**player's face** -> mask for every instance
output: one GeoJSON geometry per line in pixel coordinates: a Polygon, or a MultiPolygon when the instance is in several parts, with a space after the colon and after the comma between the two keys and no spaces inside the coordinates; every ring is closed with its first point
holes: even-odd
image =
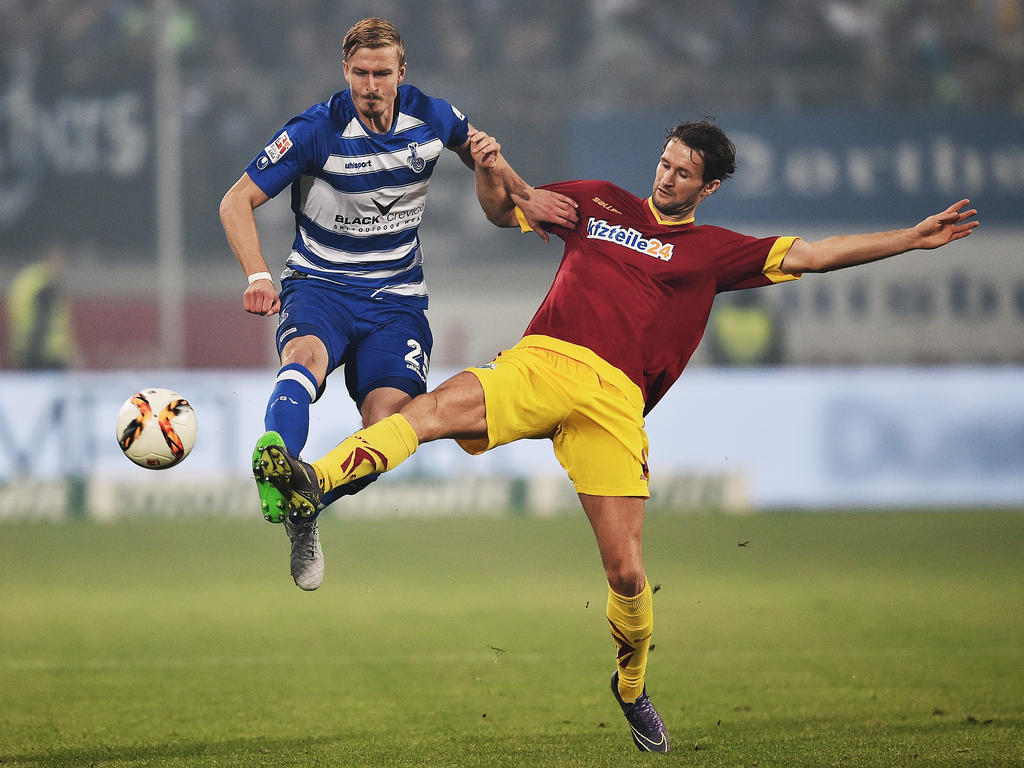
{"type": "Polygon", "coordinates": [[[393,45],[379,48],[360,47],[343,62],[343,72],[350,89],[354,104],[362,119],[374,130],[382,132],[390,130],[398,87],[404,79],[406,68],[400,61],[398,49],[393,45]]]}
{"type": "Polygon", "coordinates": [[[703,159],[700,154],[681,142],[673,139],[666,146],[661,156],[653,185],[652,200],[654,206],[665,218],[684,220],[692,217],[696,205],[718,188],[720,181],[716,179],[706,183],[703,180],[703,159]]]}

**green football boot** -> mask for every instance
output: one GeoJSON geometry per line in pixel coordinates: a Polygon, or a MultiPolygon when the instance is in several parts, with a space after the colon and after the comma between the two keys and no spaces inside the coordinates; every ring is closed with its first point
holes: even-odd
{"type": "Polygon", "coordinates": [[[261,504],[261,510],[265,518],[272,523],[282,523],[290,517],[294,519],[311,518],[317,514],[322,494],[312,466],[293,457],[288,452],[280,435],[274,431],[267,431],[257,442],[252,459],[253,474],[256,481],[261,504]]]}

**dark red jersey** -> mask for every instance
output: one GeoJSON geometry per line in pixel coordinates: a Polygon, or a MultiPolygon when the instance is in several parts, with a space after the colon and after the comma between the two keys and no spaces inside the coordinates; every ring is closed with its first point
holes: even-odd
{"type": "Polygon", "coordinates": [[[579,223],[574,230],[555,228],[551,232],[565,241],[561,264],[545,299],[526,330],[526,334],[543,334],[588,348],[623,372],[642,389],[647,414],[679,377],[703,336],[715,295],[720,292],[767,285],[798,277],[781,273],[778,268],[795,237],[756,238],[713,226],[666,222],[651,205],[649,199],[641,199],[606,181],[571,181],[543,186],[578,200],[579,223]]]}

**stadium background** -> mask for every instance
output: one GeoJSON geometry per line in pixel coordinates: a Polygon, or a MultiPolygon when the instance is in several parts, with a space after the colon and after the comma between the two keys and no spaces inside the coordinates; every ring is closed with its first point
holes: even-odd
{"type": "MultiPolygon", "coordinates": [[[[410,82],[450,100],[501,141],[511,163],[531,182],[598,176],[645,195],[660,139],[676,120],[714,115],[739,145],[740,171],[701,211],[702,220],[757,234],[825,234],[909,225],[966,194],[981,211],[982,226],[970,239],[937,254],[922,254],[756,293],[757,309],[778,332],[771,354],[741,367],[710,337],[673,393],[650,418],[656,503],[669,509],[1024,504],[1024,220],[1024,10],[1019,0],[977,0],[965,3],[890,0],[679,2],[637,0],[385,2],[125,2],[0,3],[0,275],[8,285],[17,268],[55,240],[66,245],[77,354],[69,373],[43,374],[6,370],[0,376],[0,517],[138,514],[142,509],[180,514],[211,507],[249,515],[254,494],[246,477],[248,447],[261,428],[263,400],[275,363],[271,323],[240,309],[244,281],[218,226],[218,199],[286,118],[341,88],[339,40],[352,22],[369,14],[392,18],[406,37],[410,82]],[[155,384],[175,387],[195,403],[201,438],[191,461],[169,473],[142,473],[118,456],[112,437],[115,408],[134,390],[155,384]],[[810,468],[802,478],[778,479],[778,457],[800,458],[810,468]]],[[[517,338],[555,271],[559,246],[490,227],[477,208],[470,176],[448,155],[439,162],[422,232],[435,335],[432,381],[463,365],[484,361],[517,338]]],[[[396,478],[359,497],[365,514],[419,514],[487,509],[556,510],[575,503],[548,450],[529,444],[470,461],[449,445],[424,451],[396,478]]],[[[265,254],[277,272],[292,238],[287,194],[258,211],[265,254]]],[[[354,410],[336,385],[314,413],[313,451],[355,427],[354,410]]]]}

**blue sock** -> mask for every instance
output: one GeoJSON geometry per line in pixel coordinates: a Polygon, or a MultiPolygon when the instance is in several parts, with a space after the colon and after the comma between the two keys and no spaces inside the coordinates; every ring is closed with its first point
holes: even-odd
{"type": "Polygon", "coordinates": [[[269,398],[265,416],[265,429],[279,432],[289,453],[293,456],[298,457],[305,445],[308,435],[310,405],[316,397],[317,383],[312,373],[302,365],[292,363],[282,367],[277,375],[274,388],[269,398]]]}

